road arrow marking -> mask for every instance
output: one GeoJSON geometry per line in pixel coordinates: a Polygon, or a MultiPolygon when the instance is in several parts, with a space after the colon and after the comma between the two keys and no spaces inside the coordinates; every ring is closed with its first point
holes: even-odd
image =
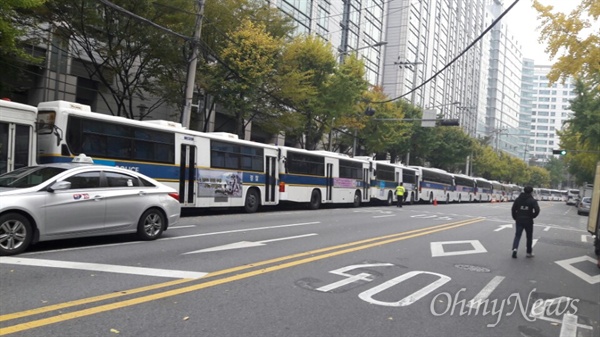
{"type": "Polygon", "coordinates": [[[512,228],[512,224],[505,224],[507,225],[502,225],[500,226],[496,229],[493,231],[497,231],[495,232],[508,228],[512,228]]]}
{"type": "Polygon", "coordinates": [[[253,242],[247,241],[243,241],[205,249],[184,253],[182,255],[194,254],[196,253],[211,252],[236,249],[256,247],[260,246],[264,246],[266,243],[287,240],[306,237],[317,235],[317,233],[313,233],[309,234],[302,235],[289,237],[279,238],[267,240],[253,242]]]}

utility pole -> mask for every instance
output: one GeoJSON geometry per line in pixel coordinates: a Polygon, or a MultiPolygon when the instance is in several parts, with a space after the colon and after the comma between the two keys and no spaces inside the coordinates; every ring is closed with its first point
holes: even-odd
{"type": "Polygon", "coordinates": [[[192,39],[193,50],[192,51],[191,59],[189,60],[187,77],[185,95],[185,102],[184,109],[182,113],[181,122],[184,127],[189,128],[190,124],[191,116],[192,102],[194,90],[195,78],[197,67],[197,60],[199,56],[200,46],[200,40],[204,8],[204,0],[198,0],[197,5],[198,8],[194,35],[192,39]]]}

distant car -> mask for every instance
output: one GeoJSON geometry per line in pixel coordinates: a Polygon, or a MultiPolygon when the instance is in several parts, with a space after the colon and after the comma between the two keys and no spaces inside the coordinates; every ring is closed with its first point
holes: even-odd
{"type": "Polygon", "coordinates": [[[51,164],[26,167],[0,175],[0,256],[19,254],[27,249],[30,244],[44,241],[115,234],[136,233],[141,240],[153,240],[159,238],[166,229],[179,221],[181,208],[177,191],[137,172],[113,167],[93,164],[89,157],[80,156],[72,163],[51,164]]]}
{"type": "Polygon", "coordinates": [[[580,215],[589,215],[590,211],[591,203],[591,197],[585,197],[583,198],[582,198],[577,207],[577,214],[580,215]]]}

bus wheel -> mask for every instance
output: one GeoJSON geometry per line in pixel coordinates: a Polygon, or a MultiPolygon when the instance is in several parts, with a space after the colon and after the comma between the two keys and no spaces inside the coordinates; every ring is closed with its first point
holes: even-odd
{"type": "Polygon", "coordinates": [[[393,195],[391,191],[390,193],[389,191],[387,200],[386,205],[389,206],[393,205],[393,195]]]}
{"type": "Polygon", "coordinates": [[[311,198],[309,204],[309,209],[314,210],[319,209],[321,204],[321,196],[320,191],[315,189],[316,190],[313,190],[311,194],[311,198]]]}
{"type": "Polygon", "coordinates": [[[249,189],[246,195],[244,207],[245,212],[249,213],[253,213],[257,211],[260,203],[260,199],[258,194],[255,189],[249,189]]]}
{"type": "Polygon", "coordinates": [[[361,193],[358,191],[356,191],[354,197],[353,203],[353,207],[359,207],[361,202],[361,193]]]}

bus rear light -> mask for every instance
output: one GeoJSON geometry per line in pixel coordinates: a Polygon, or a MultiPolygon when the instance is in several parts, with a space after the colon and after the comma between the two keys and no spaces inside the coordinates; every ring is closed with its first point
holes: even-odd
{"type": "Polygon", "coordinates": [[[284,182],[280,182],[279,185],[279,192],[281,193],[285,192],[285,184],[284,182]]]}
{"type": "Polygon", "coordinates": [[[169,193],[168,195],[178,201],[179,201],[179,194],[176,192],[172,192],[174,193],[169,193]]]}

